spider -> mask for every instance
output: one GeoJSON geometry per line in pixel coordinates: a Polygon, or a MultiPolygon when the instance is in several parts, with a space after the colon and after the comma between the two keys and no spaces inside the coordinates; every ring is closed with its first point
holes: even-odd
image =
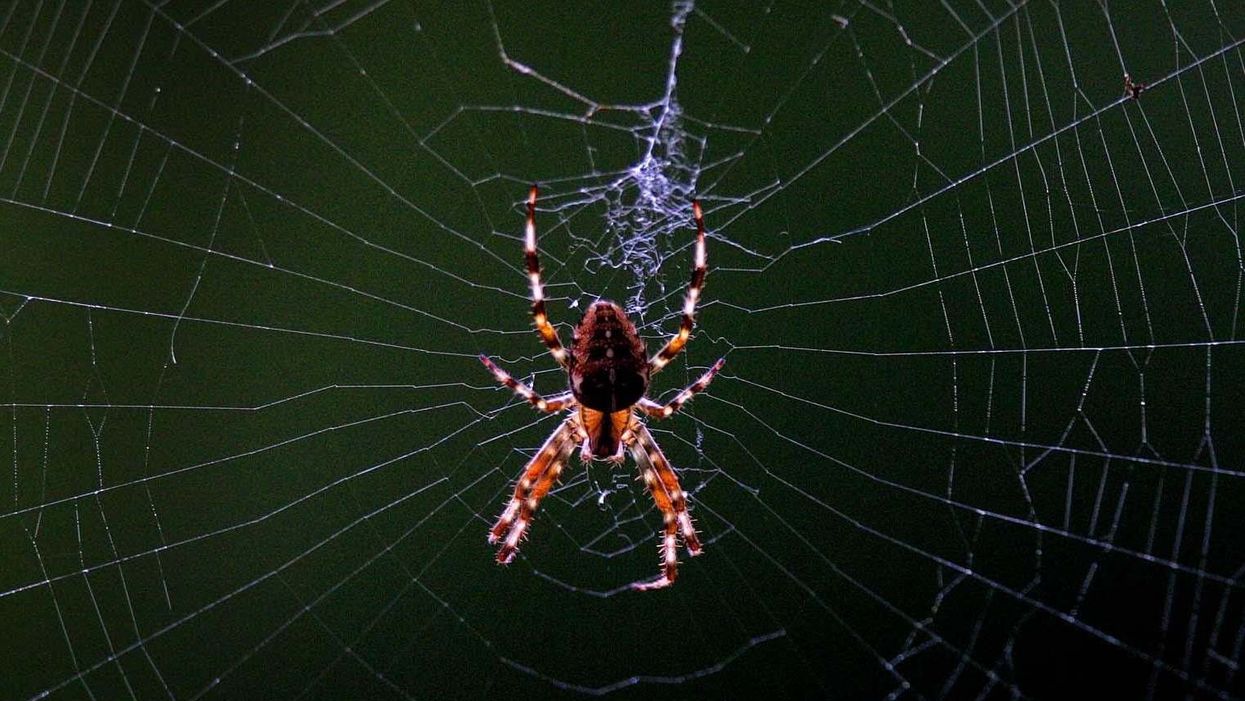
{"type": "Polygon", "coordinates": [[[706,276],[705,228],[700,204],[693,200],[692,209],[697,229],[693,272],[685,301],[680,330],[650,359],[634,325],[619,305],[606,299],[592,302],[575,328],[571,347],[565,348],[546,314],[536,242],[535,211],[538,188],[533,184],[528,195],[524,248],[532,302],[531,311],[537,332],[556,361],[569,375],[569,390],[546,398],[512,377],[483,354],[478,357],[498,381],[544,413],[570,412],[521,472],[510,501],[488,535],[490,544],[501,543],[496,555],[497,563],[510,564],[541,500],[553,488],[576,445],[581,446],[580,461],[586,463],[594,459],[621,464],[629,450],[656,505],[663,515],[664,528],[660,543],[662,569],[658,579],[631,584],[637,590],[659,589],[671,585],[677,577],[676,543],[680,533],[689,556],[703,552],[678,477],[636,410],[658,420],[674,415],[691,397],[705,389],[725,362],[721,358],[694,383],[663,405],[645,397],[650,378],[668,364],[685,347],[693,328],[695,308],[706,276]]]}

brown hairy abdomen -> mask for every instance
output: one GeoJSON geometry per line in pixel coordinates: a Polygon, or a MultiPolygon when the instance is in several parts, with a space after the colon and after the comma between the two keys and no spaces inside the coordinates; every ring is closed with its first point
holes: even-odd
{"type": "Polygon", "coordinates": [[[646,392],[648,384],[648,364],[645,347],[634,326],[617,304],[603,300],[594,303],[588,308],[576,329],[573,344],[573,365],[571,371],[571,388],[577,400],[585,406],[598,411],[611,412],[622,410],[634,405],[646,392]]]}

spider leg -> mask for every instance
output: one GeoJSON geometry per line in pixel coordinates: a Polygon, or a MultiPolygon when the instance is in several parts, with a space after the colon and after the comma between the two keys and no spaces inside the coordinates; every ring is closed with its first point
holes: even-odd
{"type": "Polygon", "coordinates": [[[535,215],[535,207],[538,190],[537,185],[532,185],[528,195],[524,245],[526,267],[530,282],[532,303],[531,311],[536,328],[542,340],[558,363],[565,368],[569,366],[568,353],[562,345],[556,329],[549,321],[546,312],[536,242],[535,215]]]}
{"type": "Polygon", "coordinates": [[[694,323],[694,316],[697,301],[703,288],[707,267],[707,261],[705,243],[706,234],[702,211],[698,201],[693,201],[693,214],[697,228],[697,237],[695,245],[694,268],[685,301],[680,329],[649,362],[650,375],[659,371],[683,349],[689,339],[694,323]]]}
{"type": "Polygon", "coordinates": [[[677,537],[681,530],[689,555],[696,556],[702,552],[701,546],[686,507],[686,497],[670,464],[645,426],[637,421],[633,429],[635,438],[631,445],[631,451],[657,507],[663,514],[663,534],[660,548],[662,556],[662,575],[655,580],[631,584],[633,589],[642,591],[663,588],[672,584],[677,576],[677,537]]]}
{"type": "Polygon", "coordinates": [[[683,390],[672,400],[668,403],[663,405],[644,397],[638,403],[639,408],[649,416],[660,419],[669,417],[680,409],[684,403],[706,388],[723,365],[725,359],[721,358],[694,383],[683,390]]]}
{"type": "Polygon", "coordinates": [[[509,388],[539,410],[548,413],[555,413],[569,406],[575,402],[573,395],[570,391],[548,397],[544,397],[533,390],[530,386],[515,379],[484,355],[480,354],[479,359],[493,374],[499,383],[509,388]]]}
{"type": "Polygon", "coordinates": [[[513,497],[496,523],[489,532],[488,541],[492,544],[503,541],[495,557],[499,564],[508,564],[513,558],[521,540],[540,501],[550,490],[557,480],[575,443],[575,416],[570,416],[551,435],[537,453],[525,467],[516,485],[513,497]]]}

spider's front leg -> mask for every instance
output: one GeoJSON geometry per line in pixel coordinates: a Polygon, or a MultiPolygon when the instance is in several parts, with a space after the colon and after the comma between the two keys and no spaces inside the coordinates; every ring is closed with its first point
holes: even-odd
{"type": "Polygon", "coordinates": [[[576,442],[577,431],[575,418],[572,414],[559,426],[525,467],[516,485],[513,497],[489,533],[488,539],[491,544],[503,541],[496,556],[497,563],[506,564],[512,561],[521,540],[540,501],[552,488],[558,479],[576,442]]]}
{"type": "Polygon", "coordinates": [[[677,576],[677,536],[681,532],[689,555],[694,556],[701,554],[702,548],[686,507],[686,498],[674,470],[645,426],[636,421],[632,428],[635,439],[631,445],[631,451],[657,507],[662,512],[664,524],[660,548],[662,556],[662,575],[654,581],[632,583],[633,589],[642,591],[663,588],[673,584],[677,576]]]}

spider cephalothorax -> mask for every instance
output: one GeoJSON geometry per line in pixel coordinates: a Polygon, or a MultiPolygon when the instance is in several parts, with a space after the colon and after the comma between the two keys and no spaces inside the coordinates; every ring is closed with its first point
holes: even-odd
{"type": "Polygon", "coordinates": [[[690,556],[702,552],[676,473],[634,409],[656,419],[670,416],[695,394],[705,389],[725,361],[721,358],[696,381],[664,406],[645,397],[650,379],[686,346],[693,325],[695,308],[706,274],[705,228],[699,202],[692,202],[697,232],[693,272],[679,331],[650,359],[633,323],[618,304],[602,299],[590,305],[575,330],[571,350],[565,349],[546,314],[536,245],[535,222],[536,186],[532,186],[528,196],[525,238],[525,259],[531,286],[533,318],[537,331],[553,356],[568,373],[570,390],[547,398],[512,377],[482,354],[479,358],[499,380],[541,411],[552,413],[567,409],[571,412],[524,468],[510,501],[489,534],[489,543],[502,542],[497,554],[498,563],[510,563],[541,499],[552,489],[575,446],[581,445],[581,460],[601,459],[621,462],[629,449],[659,510],[663,513],[664,527],[661,543],[663,570],[659,579],[632,585],[639,590],[670,586],[677,574],[676,542],[680,533],[690,556]]]}

